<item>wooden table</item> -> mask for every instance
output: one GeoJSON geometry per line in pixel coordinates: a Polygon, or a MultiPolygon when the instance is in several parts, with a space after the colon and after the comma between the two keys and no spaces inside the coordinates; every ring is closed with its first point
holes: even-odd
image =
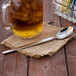
{"type": "MultiPolygon", "coordinates": [[[[9,49],[9,48],[6,47],[1,45],[0,46],[0,76],[76,76],[76,38],[72,38],[74,39],[72,40],[66,45],[62,48],[61,47],[60,51],[53,56],[52,57],[48,56],[44,57],[40,59],[36,59],[29,57],[26,56],[19,53],[14,53],[7,55],[5,55],[5,56],[1,54],[2,51],[9,49]]],[[[52,26],[53,25],[59,26],[66,27],[70,25],[74,26],[75,28],[76,26],[76,24],[74,24],[68,21],[63,19],[64,18],[59,17],[56,15],[55,15],[53,11],[54,11],[53,8],[53,0],[44,0],[44,21],[48,23],[51,22],[52,26]]],[[[2,23],[1,18],[1,6],[0,8],[0,41],[4,40],[6,38],[11,35],[11,33],[9,30],[8,32],[1,27],[2,23]]],[[[1,5],[1,4],[6,0],[0,0],[0,7],[1,5]]]]}

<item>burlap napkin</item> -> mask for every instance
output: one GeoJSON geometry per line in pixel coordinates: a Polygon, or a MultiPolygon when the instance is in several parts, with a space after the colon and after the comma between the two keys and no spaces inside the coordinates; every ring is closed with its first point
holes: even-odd
{"type": "MultiPolygon", "coordinates": [[[[51,56],[55,53],[63,46],[70,40],[74,37],[75,37],[75,36],[74,32],[72,35],[65,39],[61,40],[55,40],[44,43],[39,45],[28,48],[27,49],[19,50],[17,51],[28,56],[34,57],[35,58],[39,58],[43,56],[50,55],[51,56]]],[[[45,23],[44,22],[43,30],[41,34],[31,39],[24,39],[26,40],[17,37],[14,35],[10,37],[9,37],[0,43],[7,46],[8,47],[13,48],[17,48],[22,46],[26,46],[26,45],[34,43],[39,41],[45,38],[49,37],[56,36],[57,32],[59,32],[62,28],[51,25],[49,25],[45,23]]]]}

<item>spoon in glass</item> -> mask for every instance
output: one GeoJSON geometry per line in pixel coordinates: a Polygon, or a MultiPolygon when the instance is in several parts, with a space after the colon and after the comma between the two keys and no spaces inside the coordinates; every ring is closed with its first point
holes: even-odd
{"type": "Polygon", "coordinates": [[[23,47],[20,48],[7,50],[1,53],[5,55],[6,54],[14,52],[17,52],[17,50],[20,50],[28,48],[34,46],[47,42],[52,40],[57,39],[59,40],[64,39],[71,35],[74,29],[74,28],[70,26],[70,27],[64,29],[58,32],[56,36],[54,37],[49,37],[42,40],[36,43],[23,47]]]}

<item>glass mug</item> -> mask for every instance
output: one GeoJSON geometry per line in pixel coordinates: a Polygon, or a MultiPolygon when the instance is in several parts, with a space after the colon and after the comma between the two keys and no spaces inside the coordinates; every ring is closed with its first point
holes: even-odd
{"type": "Polygon", "coordinates": [[[5,27],[7,30],[11,28],[11,29],[15,35],[16,35],[25,39],[26,38],[31,38],[37,35],[42,31],[43,25],[43,0],[10,0],[10,1],[3,3],[2,8],[2,13],[3,25],[5,26],[6,25],[6,21],[7,21],[5,18],[6,14],[8,14],[8,17],[9,27],[5,27]],[[8,9],[8,12],[6,12],[6,9],[8,9]]]}

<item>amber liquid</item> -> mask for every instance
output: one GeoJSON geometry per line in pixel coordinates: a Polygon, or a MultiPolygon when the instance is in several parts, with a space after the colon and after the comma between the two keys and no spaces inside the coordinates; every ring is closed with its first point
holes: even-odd
{"type": "Polygon", "coordinates": [[[12,29],[15,34],[19,36],[24,38],[28,38],[33,37],[37,35],[42,31],[43,25],[43,1],[41,0],[14,0],[16,1],[13,0],[11,3],[11,8],[9,14],[9,22],[12,29]]]}

